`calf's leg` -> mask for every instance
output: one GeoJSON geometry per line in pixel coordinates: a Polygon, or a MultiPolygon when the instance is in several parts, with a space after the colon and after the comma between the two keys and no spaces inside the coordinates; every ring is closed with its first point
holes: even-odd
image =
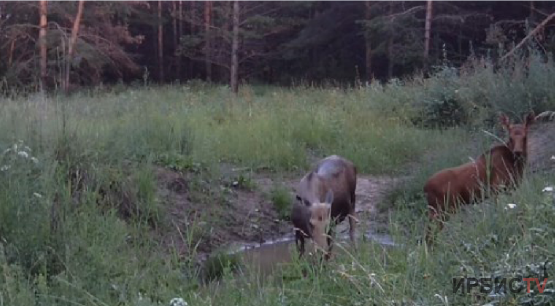
{"type": "Polygon", "coordinates": [[[349,222],[349,235],[351,242],[356,249],[355,231],[356,221],[354,207],[349,214],[348,216],[349,222]]]}
{"type": "Polygon", "coordinates": [[[304,236],[300,230],[295,230],[295,241],[299,254],[299,259],[303,255],[305,251],[304,236]]]}

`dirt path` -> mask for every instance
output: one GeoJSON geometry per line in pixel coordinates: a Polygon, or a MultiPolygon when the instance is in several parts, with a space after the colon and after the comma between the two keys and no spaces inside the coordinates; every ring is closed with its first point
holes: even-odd
{"type": "MultiPolygon", "coordinates": [[[[358,227],[359,229],[358,233],[376,233],[384,231],[387,224],[387,215],[378,211],[377,204],[385,200],[388,194],[398,183],[402,182],[402,178],[396,178],[388,176],[372,176],[360,175],[357,181],[356,198],[356,211],[359,222],[358,227]]],[[[348,229],[348,225],[346,222],[338,227],[338,231],[342,232],[348,229]]]]}
{"type": "MultiPolygon", "coordinates": [[[[274,174],[242,174],[238,171],[232,170],[224,172],[218,180],[208,181],[193,175],[158,167],[155,171],[159,185],[158,196],[164,204],[166,212],[165,225],[158,230],[158,234],[163,243],[176,251],[183,256],[200,255],[200,261],[210,253],[221,248],[227,249],[239,246],[258,245],[274,240],[292,236],[292,226],[289,221],[280,220],[269,195],[272,189],[278,186],[288,191],[293,199],[295,187],[301,176],[293,174],[278,177],[274,174]],[[237,182],[246,177],[249,184],[237,182]],[[241,185],[251,185],[246,187],[241,185]]],[[[382,232],[387,225],[387,216],[376,209],[376,204],[384,200],[387,194],[401,179],[384,176],[377,176],[359,175],[356,193],[357,197],[356,210],[359,222],[357,226],[357,235],[382,232]]],[[[337,235],[345,235],[348,231],[348,222],[344,222],[338,226],[337,235]]]]}

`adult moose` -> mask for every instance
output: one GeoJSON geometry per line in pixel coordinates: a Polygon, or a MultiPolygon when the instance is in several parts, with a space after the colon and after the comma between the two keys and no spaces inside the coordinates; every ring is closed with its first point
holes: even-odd
{"type": "Polygon", "coordinates": [[[350,228],[349,234],[351,242],[354,243],[355,220],[355,192],[357,180],[357,170],[353,163],[340,156],[332,155],[319,161],[312,170],[303,177],[298,185],[296,197],[297,201],[293,204],[291,219],[295,229],[295,240],[300,257],[304,254],[305,248],[304,243],[306,238],[312,238],[316,247],[324,251],[326,260],[330,257],[332,245],[331,240],[333,231],[330,226],[341,222],[348,216],[350,228]]]}
{"type": "Polygon", "coordinates": [[[512,124],[506,114],[501,114],[500,121],[502,125],[508,133],[509,139],[507,143],[495,146],[481,155],[474,161],[452,168],[443,169],[431,176],[424,186],[424,191],[428,204],[429,224],[426,231],[426,241],[429,246],[433,244],[432,224],[437,221],[440,231],[443,227],[443,223],[448,219],[447,214],[455,212],[458,205],[470,204],[490,193],[494,195],[506,188],[515,188],[521,181],[527,156],[527,138],[528,128],[534,120],[534,113],[532,112],[524,118],[524,124],[512,124]]]}

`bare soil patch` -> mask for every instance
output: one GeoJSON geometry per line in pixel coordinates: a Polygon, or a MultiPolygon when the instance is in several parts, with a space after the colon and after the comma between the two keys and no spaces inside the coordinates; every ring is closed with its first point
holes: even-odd
{"type": "MultiPolygon", "coordinates": [[[[158,166],[154,171],[158,182],[158,197],[162,201],[166,213],[163,222],[164,226],[160,227],[159,236],[164,244],[174,249],[182,256],[198,255],[200,260],[204,259],[208,254],[218,249],[235,245],[262,243],[292,235],[292,226],[289,221],[279,220],[278,215],[269,196],[270,191],[276,186],[288,189],[293,200],[294,189],[302,174],[277,175],[273,173],[237,174],[230,168],[225,169],[218,180],[207,181],[195,174],[175,171],[158,166]],[[237,176],[247,181],[240,183],[236,180],[237,176]]],[[[375,205],[384,199],[387,194],[401,180],[393,177],[359,175],[356,192],[357,198],[357,235],[370,232],[383,232],[387,224],[387,212],[378,212],[375,205]]],[[[348,231],[348,221],[338,226],[338,234],[348,231]]]]}

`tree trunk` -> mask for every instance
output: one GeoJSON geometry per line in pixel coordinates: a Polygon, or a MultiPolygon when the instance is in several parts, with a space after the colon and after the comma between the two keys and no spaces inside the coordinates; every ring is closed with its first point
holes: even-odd
{"type": "MultiPolygon", "coordinates": [[[[390,17],[389,26],[389,31],[388,29],[389,35],[387,45],[388,63],[387,78],[390,79],[393,77],[393,62],[394,64],[393,55],[393,46],[394,42],[393,37],[394,35],[392,26],[393,24],[393,18],[394,17],[390,17]]],[[[393,16],[393,8],[394,2],[390,2],[389,5],[389,16],[393,16]]]]}
{"type": "Polygon", "coordinates": [[[431,30],[432,14],[433,4],[432,0],[427,0],[426,14],[425,25],[425,36],[424,49],[424,53],[423,55],[425,68],[427,69],[428,65],[431,36],[431,30]]]}
{"type": "MultiPolygon", "coordinates": [[[[530,28],[535,27],[537,23],[535,11],[536,11],[535,5],[535,1],[530,1],[530,7],[529,24],[530,28]]],[[[545,28],[542,27],[538,32],[536,36],[536,38],[539,43],[543,43],[545,38],[545,28]]]]}
{"type": "Polygon", "coordinates": [[[511,50],[500,59],[500,61],[501,61],[513,55],[516,50],[523,46],[525,42],[542,30],[552,19],[555,19],[555,12],[551,14],[538,25],[524,38],[511,50]]]}
{"type": "Polygon", "coordinates": [[[531,22],[533,22],[534,17],[535,5],[534,1],[530,1],[530,17],[529,15],[531,22]]]}
{"type": "MultiPolygon", "coordinates": [[[[195,14],[195,10],[196,6],[194,1],[190,1],[190,21],[191,19],[190,26],[190,30],[189,34],[192,35],[196,33],[196,29],[194,20],[196,15],[195,14]]],[[[195,78],[194,62],[193,59],[188,59],[189,66],[188,73],[189,77],[191,78],[195,78]]]]}
{"type": "Polygon", "coordinates": [[[162,1],[158,1],[158,63],[159,81],[163,83],[164,77],[164,66],[163,59],[164,61],[163,50],[163,34],[162,13],[162,1]]]}
{"type": "Polygon", "coordinates": [[[10,46],[8,58],[8,66],[11,66],[12,64],[13,58],[13,54],[15,50],[15,43],[17,39],[17,35],[15,38],[13,38],[10,44],[10,46]]]}
{"type": "MultiPolygon", "coordinates": [[[[179,46],[180,42],[180,38],[183,34],[183,1],[179,0],[178,9],[178,33],[176,39],[176,43],[175,47],[176,49],[176,54],[179,46]]],[[[176,55],[177,65],[177,74],[179,79],[181,80],[182,76],[181,72],[182,60],[182,56],[177,54],[176,55]]]]}
{"type": "MultiPolygon", "coordinates": [[[[367,30],[366,32],[365,39],[365,47],[366,51],[365,54],[366,74],[366,78],[368,83],[372,82],[373,77],[372,68],[372,50],[371,39],[370,35],[367,30]]],[[[366,19],[368,22],[371,18],[371,2],[366,0],[365,5],[365,9],[366,7],[365,14],[366,19]]]]}
{"type": "Polygon", "coordinates": [[[210,61],[211,59],[211,23],[212,5],[212,1],[206,1],[204,9],[204,16],[205,38],[205,55],[206,77],[207,82],[211,82],[212,78],[212,65],[210,61]]]}
{"type": "Polygon", "coordinates": [[[231,65],[230,85],[233,93],[238,94],[238,73],[239,65],[238,61],[239,43],[239,14],[240,12],[239,1],[235,0],[233,3],[233,19],[232,23],[233,23],[231,56],[231,65]]]}
{"type": "Polygon", "coordinates": [[[39,27],[40,25],[39,36],[40,60],[40,76],[41,82],[43,87],[46,86],[47,68],[47,45],[46,41],[47,27],[47,0],[40,0],[40,20],[39,27]]]}
{"type": "MultiPolygon", "coordinates": [[[[177,29],[177,16],[178,12],[177,8],[176,1],[172,1],[172,20],[173,40],[173,46],[174,50],[173,54],[174,58],[174,62],[177,67],[177,40],[178,36],[177,29]]],[[[179,76],[176,71],[173,72],[176,74],[176,78],[180,77],[179,76]]]]}
{"type": "Polygon", "coordinates": [[[78,11],[73,24],[71,35],[68,48],[68,53],[67,58],[65,78],[65,88],[66,94],[69,90],[70,80],[70,72],[71,64],[75,50],[75,46],[77,39],[81,21],[83,13],[84,7],[84,0],[80,0],[78,4],[78,11]]]}

